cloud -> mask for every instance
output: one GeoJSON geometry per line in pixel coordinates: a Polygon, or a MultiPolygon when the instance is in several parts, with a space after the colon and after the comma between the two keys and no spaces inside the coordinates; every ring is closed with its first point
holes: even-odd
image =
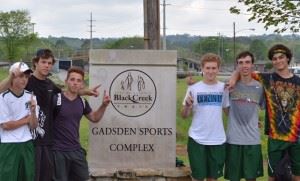
{"type": "MultiPolygon", "coordinates": [[[[30,13],[32,20],[35,24],[35,30],[40,36],[45,37],[49,35],[58,37],[62,36],[84,38],[89,38],[90,24],[89,20],[91,11],[93,14],[93,35],[98,38],[107,37],[143,36],[144,32],[143,23],[144,25],[143,4],[143,0],[86,0],[45,0],[41,1],[33,0],[25,0],[21,1],[17,0],[0,0],[0,11],[6,11],[18,9],[27,9],[30,13]]],[[[257,34],[262,34],[266,32],[261,25],[247,22],[248,17],[244,15],[239,16],[230,14],[228,10],[230,6],[237,4],[236,1],[220,0],[166,0],[167,4],[166,9],[166,16],[167,34],[179,34],[188,33],[194,35],[200,35],[205,36],[212,35],[216,36],[218,32],[227,36],[232,36],[232,25],[235,20],[237,29],[250,28],[256,27],[257,31],[253,32],[242,31],[238,35],[257,34]]]]}

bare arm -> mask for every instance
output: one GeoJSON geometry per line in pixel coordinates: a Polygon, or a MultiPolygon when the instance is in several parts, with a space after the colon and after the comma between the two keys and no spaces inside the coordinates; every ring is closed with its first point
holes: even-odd
{"type": "Polygon", "coordinates": [[[192,110],[194,100],[193,102],[193,100],[192,95],[189,95],[185,101],[185,105],[183,107],[181,112],[181,116],[184,118],[186,118],[190,115],[192,110]]]}
{"type": "Polygon", "coordinates": [[[9,77],[7,77],[0,82],[0,92],[3,92],[9,88],[11,84],[13,76],[13,73],[11,73],[7,76],[9,77]]]}
{"type": "Polygon", "coordinates": [[[109,96],[107,94],[106,96],[106,91],[104,91],[103,99],[102,103],[96,111],[93,111],[87,115],[85,116],[92,122],[99,122],[102,118],[106,109],[109,104],[111,100],[109,96]]]}
{"type": "Polygon", "coordinates": [[[28,124],[31,118],[31,116],[27,115],[29,116],[26,116],[16,121],[9,121],[1,124],[1,127],[5,130],[13,130],[18,128],[24,125],[28,124]]]}
{"type": "Polygon", "coordinates": [[[188,77],[187,75],[186,80],[187,85],[192,85],[196,83],[196,81],[193,77],[191,73],[188,73],[188,77]]]}
{"type": "Polygon", "coordinates": [[[8,89],[11,85],[13,77],[16,76],[20,75],[21,71],[20,73],[20,66],[23,64],[19,64],[19,67],[15,69],[14,69],[10,72],[9,73],[8,77],[7,77],[3,80],[0,82],[0,92],[3,92],[8,89]]]}
{"type": "Polygon", "coordinates": [[[100,84],[98,85],[97,85],[91,89],[87,88],[85,88],[79,91],[79,95],[84,95],[98,97],[99,95],[99,93],[98,88],[102,85],[100,84]]]}
{"type": "Polygon", "coordinates": [[[30,105],[30,111],[31,113],[29,123],[29,127],[32,129],[36,128],[38,125],[38,121],[36,113],[36,106],[37,104],[33,97],[33,93],[31,96],[30,105]]]}
{"type": "Polygon", "coordinates": [[[234,87],[236,83],[240,78],[239,72],[237,70],[233,71],[233,72],[227,84],[226,83],[226,88],[230,90],[230,89],[234,88],[234,87]]]}
{"type": "Polygon", "coordinates": [[[182,118],[186,118],[191,114],[192,106],[188,106],[186,105],[182,107],[182,109],[181,114],[182,118]]]}

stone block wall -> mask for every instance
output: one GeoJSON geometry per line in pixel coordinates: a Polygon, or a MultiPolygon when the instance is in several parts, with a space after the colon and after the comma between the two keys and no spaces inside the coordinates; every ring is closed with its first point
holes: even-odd
{"type": "Polygon", "coordinates": [[[90,181],[190,181],[192,180],[190,176],[191,170],[187,167],[176,167],[178,168],[158,169],[99,169],[96,171],[92,171],[90,181]]]}

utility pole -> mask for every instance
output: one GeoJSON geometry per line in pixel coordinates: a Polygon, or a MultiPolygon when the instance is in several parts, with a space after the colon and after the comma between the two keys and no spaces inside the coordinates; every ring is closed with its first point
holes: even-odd
{"type": "Polygon", "coordinates": [[[163,0],[163,5],[162,3],[163,7],[163,50],[164,50],[168,49],[166,47],[166,6],[171,4],[166,4],[165,0],[163,0]]]}
{"type": "Polygon", "coordinates": [[[233,55],[234,57],[233,58],[234,62],[233,60],[234,64],[234,70],[236,67],[235,61],[236,55],[236,35],[235,22],[233,22],[233,55]]]}
{"type": "Polygon", "coordinates": [[[144,0],[144,48],[147,49],[160,49],[160,5],[159,0],[144,0]]]}
{"type": "Polygon", "coordinates": [[[96,20],[93,20],[92,15],[92,11],[90,14],[90,21],[89,19],[90,23],[90,32],[89,30],[90,34],[90,50],[93,49],[93,45],[92,38],[93,40],[93,35],[92,35],[94,31],[93,30],[93,25],[94,27],[93,22],[94,21],[96,20]]]}
{"type": "Polygon", "coordinates": [[[31,23],[32,27],[32,32],[34,35],[34,29],[35,23],[31,23]]]}
{"type": "Polygon", "coordinates": [[[216,33],[218,34],[218,54],[222,59],[221,50],[221,33],[220,32],[216,33]]]}
{"type": "Polygon", "coordinates": [[[234,68],[236,68],[236,61],[235,63],[236,55],[236,33],[247,30],[255,31],[255,29],[253,28],[249,28],[236,30],[235,22],[233,22],[233,49],[234,59],[233,57],[234,61],[234,68]]]}

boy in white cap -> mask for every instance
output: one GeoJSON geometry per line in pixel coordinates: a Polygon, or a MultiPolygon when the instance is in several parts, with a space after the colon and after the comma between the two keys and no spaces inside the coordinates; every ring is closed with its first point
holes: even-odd
{"type": "Polygon", "coordinates": [[[17,62],[12,65],[9,71],[12,72],[16,69],[20,69],[20,73],[16,76],[13,76],[9,89],[0,94],[0,127],[1,131],[0,158],[0,180],[13,181],[17,181],[21,180],[26,181],[30,181],[34,180],[34,149],[30,130],[36,128],[37,124],[37,115],[36,102],[35,98],[31,92],[25,90],[30,74],[32,71],[24,62],[17,62]]]}

